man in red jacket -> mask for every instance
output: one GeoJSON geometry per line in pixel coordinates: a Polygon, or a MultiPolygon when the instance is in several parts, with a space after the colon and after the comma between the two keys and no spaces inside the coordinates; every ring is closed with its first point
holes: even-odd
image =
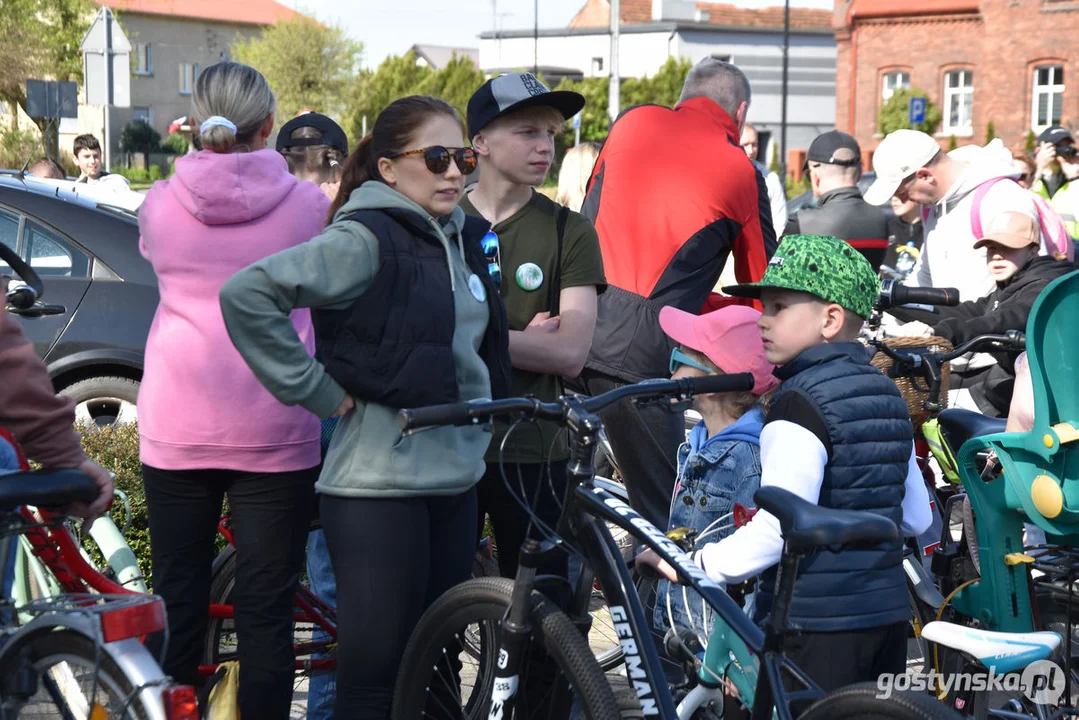
{"type": "MultiPolygon", "coordinates": [[[[648,105],[628,109],[613,126],[598,159],[582,211],[597,227],[609,289],[599,300],[598,320],[591,351],[579,381],[591,395],[646,378],[666,377],[672,345],[658,324],[659,309],[668,305],[696,314],[736,300],[709,297],[730,254],[734,255],[736,277],[742,283],[759,281],[776,244],[765,182],[739,145],[750,100],[750,84],[742,71],[729,63],[707,58],[691,68],[676,108],[648,105]]],[[[640,408],[628,402],[612,406],[602,418],[627,483],[632,505],[656,526],[665,528],[676,472],[675,454],[685,435],[682,415],[657,408],[640,408]]]]}

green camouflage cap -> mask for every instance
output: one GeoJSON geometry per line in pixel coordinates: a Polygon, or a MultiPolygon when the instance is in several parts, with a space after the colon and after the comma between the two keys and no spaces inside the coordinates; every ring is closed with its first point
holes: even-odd
{"type": "Polygon", "coordinates": [[[832,236],[810,235],[789,235],[782,239],[760,282],[722,288],[724,293],[739,297],[759,298],[762,289],[771,288],[792,290],[812,294],[827,302],[834,303],[864,318],[868,318],[880,288],[878,277],[867,260],[846,242],[832,236]]]}

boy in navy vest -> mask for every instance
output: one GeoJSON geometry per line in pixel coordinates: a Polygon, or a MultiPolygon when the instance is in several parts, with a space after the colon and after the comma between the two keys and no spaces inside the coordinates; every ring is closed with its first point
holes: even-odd
{"type": "MultiPolygon", "coordinates": [[[[782,382],[761,432],[761,486],[779,486],[823,507],[877,512],[893,520],[907,536],[926,531],[931,519],[928,493],[915,459],[908,410],[894,383],[870,365],[870,352],[856,340],[880,286],[866,258],[835,237],[795,235],[783,239],[760,282],[724,288],[732,296],[759,298],[765,307],[759,324],[768,361],[781,367],[774,372],[782,382]]],[[[818,553],[802,560],[791,606],[785,652],[826,691],[857,682],[875,681],[881,673],[904,673],[909,604],[902,566],[902,544],[898,541],[870,548],[818,553]]],[[[758,622],[770,611],[783,544],[778,519],[762,510],[748,524],[720,542],[704,545],[693,557],[714,581],[731,584],[763,572],[757,607],[758,622]]],[[[673,580],[673,570],[651,553],[641,557],[673,580]]]]}

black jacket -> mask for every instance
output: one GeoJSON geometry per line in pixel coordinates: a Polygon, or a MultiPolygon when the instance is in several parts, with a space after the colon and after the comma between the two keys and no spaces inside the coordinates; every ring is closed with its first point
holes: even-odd
{"type": "MultiPolygon", "coordinates": [[[[1052,281],[1075,270],[1071,263],[1040,255],[1032,260],[990,294],[977,300],[964,302],[953,308],[943,307],[937,308],[941,319],[931,324],[935,335],[949,339],[955,346],[983,334],[1000,334],[1010,330],[1024,331],[1034,303],[1044,288],[1052,281]]],[[[993,407],[983,407],[984,411],[992,413],[992,408],[1003,414],[1007,414],[1015,378],[1014,366],[1018,353],[994,353],[997,364],[988,371],[983,388],[984,398],[993,407]]],[[[976,400],[981,400],[981,393],[972,391],[976,400]]]]}
{"type": "MultiPolygon", "coordinates": [[[[333,378],[354,397],[392,407],[405,408],[459,401],[459,393],[452,344],[455,326],[455,308],[445,248],[420,217],[408,210],[360,210],[342,218],[360,222],[379,238],[380,268],[368,289],[349,307],[337,310],[322,308],[312,310],[318,358],[333,378]]],[[[490,316],[479,353],[490,371],[492,397],[505,397],[509,389],[508,321],[499,291],[490,276],[480,241],[490,226],[485,220],[467,217],[462,232],[466,264],[484,285],[490,316]]]]}
{"type": "Polygon", "coordinates": [[[788,219],[784,234],[830,235],[848,241],[866,256],[875,270],[879,269],[886,253],[889,234],[886,216],[882,210],[865,202],[856,186],[829,191],[821,196],[816,207],[804,207],[788,219]]]}

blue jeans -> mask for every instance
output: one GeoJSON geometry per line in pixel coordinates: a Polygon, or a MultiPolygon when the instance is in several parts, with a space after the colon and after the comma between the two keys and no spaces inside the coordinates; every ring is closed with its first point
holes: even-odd
{"type": "MultiPolygon", "coordinates": [[[[307,547],[307,571],[310,588],[315,595],[328,604],[336,608],[336,580],[328,551],[324,530],[318,529],[309,533],[307,547]]],[[[335,672],[324,672],[311,675],[309,680],[308,693],[307,720],[332,720],[336,693],[335,672]]],[[[329,639],[328,634],[320,630],[314,634],[313,641],[317,642],[329,639]]],[[[314,658],[323,658],[323,655],[315,655],[314,658]]]]}

